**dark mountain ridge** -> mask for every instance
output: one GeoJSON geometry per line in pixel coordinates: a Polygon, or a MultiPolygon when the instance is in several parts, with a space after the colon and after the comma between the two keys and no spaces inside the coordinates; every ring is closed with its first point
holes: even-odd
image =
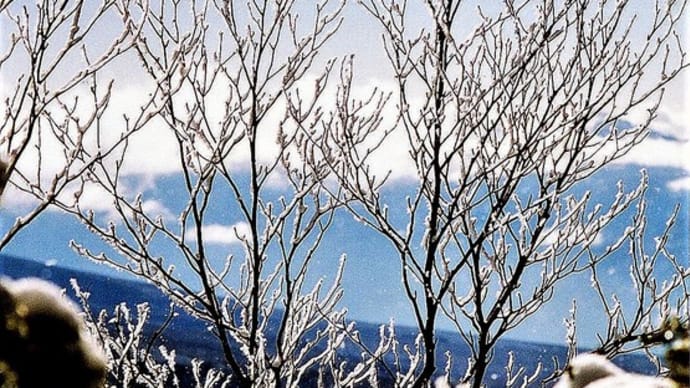
{"type": "MultiPolygon", "coordinates": [[[[104,309],[110,312],[118,303],[126,302],[131,308],[140,303],[148,303],[151,307],[151,317],[145,330],[149,336],[161,327],[169,314],[169,298],[153,285],[138,280],[110,277],[92,272],[70,269],[12,256],[0,255],[0,275],[11,278],[38,277],[52,282],[66,289],[69,296],[74,297],[69,279],[77,279],[81,289],[90,293],[89,301],[94,313],[104,309]]],[[[562,367],[568,350],[565,346],[504,339],[498,342],[493,359],[488,369],[486,385],[490,387],[505,387],[507,377],[505,368],[511,351],[517,367],[524,366],[527,374],[533,374],[538,363],[542,363],[541,377],[545,378],[553,372],[555,359],[562,367]]],[[[175,349],[180,368],[187,368],[192,357],[204,360],[206,366],[224,368],[223,356],[214,336],[206,327],[205,323],[179,310],[177,314],[159,340],[164,342],[168,348],[175,349]]],[[[439,331],[437,335],[439,360],[438,370],[443,372],[446,351],[452,355],[454,360],[452,374],[456,378],[461,376],[467,366],[467,359],[472,353],[457,334],[449,331],[439,331]]],[[[653,374],[656,370],[654,366],[645,356],[633,354],[618,357],[615,362],[627,370],[645,374],[653,374]]],[[[358,322],[356,326],[366,344],[375,345],[378,341],[380,323],[358,322]]],[[[417,331],[412,327],[396,326],[396,334],[401,344],[413,344],[417,331]]],[[[350,366],[360,359],[360,351],[353,347],[345,348],[341,356],[350,366]]],[[[278,318],[276,318],[268,327],[276,327],[278,318]]],[[[267,338],[271,344],[275,338],[267,338]]]]}

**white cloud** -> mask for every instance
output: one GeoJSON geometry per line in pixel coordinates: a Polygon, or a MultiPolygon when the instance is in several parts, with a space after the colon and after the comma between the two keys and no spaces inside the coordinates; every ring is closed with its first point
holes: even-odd
{"type": "MultiPolygon", "coordinates": [[[[685,92],[676,88],[672,88],[666,93],[653,118],[650,125],[654,133],[664,136],[680,140],[690,140],[690,136],[687,125],[690,121],[690,102],[686,101],[685,92]]],[[[649,110],[652,109],[656,101],[651,99],[630,110],[623,119],[635,125],[640,125],[646,123],[649,118],[649,110]]],[[[680,81],[675,83],[680,85],[680,81]]]]}
{"type": "MultiPolygon", "coordinates": [[[[555,246],[559,244],[566,244],[571,245],[575,244],[577,239],[581,237],[583,233],[572,233],[565,236],[559,236],[559,229],[551,229],[543,234],[544,237],[540,243],[540,246],[544,247],[555,246]]],[[[605,241],[605,239],[602,231],[598,231],[591,239],[591,236],[580,243],[586,246],[588,239],[590,245],[594,247],[601,246],[605,241]]]]}
{"type": "MultiPolygon", "coordinates": [[[[660,108],[658,118],[655,123],[661,133],[679,140],[649,138],[616,163],[629,163],[642,165],[690,169],[688,140],[690,136],[684,124],[690,122],[690,107],[678,105],[689,104],[683,96],[684,88],[677,86],[683,82],[679,81],[669,86],[664,103],[660,108]]],[[[154,118],[143,128],[131,137],[122,171],[123,176],[139,176],[154,180],[163,175],[173,174],[180,171],[180,160],[179,149],[172,129],[161,118],[154,118]]],[[[110,105],[103,118],[101,140],[105,145],[118,141],[125,128],[124,114],[132,118],[137,117],[148,98],[148,93],[154,89],[152,84],[142,83],[135,85],[126,84],[127,80],[118,80],[113,89],[110,105]]],[[[380,178],[389,174],[389,182],[408,179],[417,177],[416,167],[409,154],[409,144],[407,136],[399,125],[380,146],[369,161],[370,173],[380,178]]],[[[279,101],[266,118],[258,134],[258,162],[267,164],[276,157],[279,151],[276,137],[280,122],[284,115],[283,101],[279,101]]],[[[208,121],[214,132],[219,132],[219,123],[224,116],[227,90],[217,86],[206,98],[208,121]]],[[[52,166],[56,172],[64,163],[64,156],[56,140],[47,139],[43,141],[41,148],[43,165],[52,166]]],[[[228,156],[227,162],[232,169],[245,170],[249,162],[248,146],[244,140],[228,156]]],[[[353,97],[361,99],[368,99],[372,84],[384,90],[396,90],[390,80],[372,79],[353,88],[353,97]]],[[[396,100],[395,95],[384,109],[381,129],[392,128],[397,115],[396,100]]],[[[174,100],[177,112],[186,112],[185,103],[193,103],[194,98],[190,90],[183,88],[174,100]]],[[[301,82],[300,95],[306,103],[312,98],[315,75],[310,75],[301,82]]],[[[321,99],[324,112],[334,109],[335,84],[331,82],[321,99]]],[[[29,154],[19,163],[22,170],[35,170],[38,162],[38,155],[29,154]]],[[[88,91],[85,85],[72,94],[82,96],[79,101],[88,101],[88,91]]],[[[275,173],[268,183],[277,187],[284,178],[281,173],[275,173]]],[[[420,95],[417,101],[411,101],[411,106],[419,106],[424,97],[420,95]]],[[[629,119],[636,123],[644,118],[633,114],[629,119]]],[[[43,177],[50,177],[52,171],[44,166],[43,177]]],[[[14,202],[25,203],[25,199],[18,194],[14,202]]],[[[89,147],[95,148],[95,138],[88,139],[89,147]]],[[[93,204],[98,205],[102,200],[94,200],[93,204]]],[[[291,159],[295,158],[296,152],[291,152],[291,159]]],[[[197,143],[202,153],[205,148],[197,143]]],[[[679,189],[686,186],[674,184],[679,189]]]]}
{"type": "MultiPolygon", "coordinates": [[[[212,224],[203,226],[201,231],[203,241],[208,244],[229,245],[240,244],[244,238],[248,238],[251,233],[250,225],[245,222],[239,222],[231,225],[212,224]]],[[[196,241],[196,230],[190,229],[185,232],[185,237],[190,240],[196,241]]]]}
{"type": "MultiPolygon", "coordinates": [[[[112,194],[100,186],[93,184],[83,186],[83,190],[79,195],[78,199],[80,208],[84,211],[92,211],[109,221],[120,222],[122,217],[115,205],[115,201],[112,194]]],[[[149,217],[153,219],[161,218],[166,221],[175,220],[175,215],[166,207],[164,203],[156,199],[144,199],[141,204],[141,210],[149,217]]],[[[133,189],[129,187],[123,182],[121,182],[118,189],[120,190],[119,195],[133,199],[129,202],[134,204],[133,193],[138,193],[139,189],[133,189]]],[[[60,199],[69,205],[75,201],[75,189],[70,188],[61,194],[60,199]]],[[[132,212],[125,209],[125,215],[129,218],[133,216],[132,212]]]]}
{"type": "Polygon", "coordinates": [[[683,191],[690,190],[690,140],[676,140],[654,137],[650,137],[645,140],[620,159],[613,162],[619,164],[630,164],[648,167],[656,167],[678,169],[685,171],[686,177],[673,181],[667,182],[667,187],[673,191],[683,191]]]}
{"type": "MultiPolygon", "coordinates": [[[[153,177],[181,172],[181,163],[179,145],[174,130],[161,117],[155,117],[142,128],[130,137],[123,173],[127,175],[149,175],[153,177]]],[[[118,139],[124,128],[123,113],[131,118],[136,117],[149,98],[147,94],[155,89],[132,85],[114,91],[105,122],[113,123],[115,136],[110,136],[113,141],[118,139]]],[[[257,160],[261,163],[267,163],[275,159],[279,152],[276,140],[280,120],[285,114],[280,100],[264,119],[257,133],[257,160]]],[[[204,130],[219,139],[223,136],[221,126],[226,110],[225,103],[228,98],[228,90],[220,80],[204,99],[204,119],[209,127],[204,130]]],[[[178,119],[192,127],[201,125],[198,117],[189,117],[188,110],[198,102],[189,86],[184,86],[173,98],[174,108],[178,115],[178,119]]],[[[248,142],[244,140],[235,145],[225,161],[232,168],[238,170],[247,170],[250,159],[248,142]]],[[[212,148],[198,136],[185,129],[186,140],[205,158],[211,159],[212,148]]],[[[244,128],[238,125],[235,137],[244,133],[244,128]]]]}
{"type": "MultiPolygon", "coordinates": [[[[79,204],[82,209],[87,210],[91,210],[98,213],[107,213],[111,219],[115,218],[116,212],[113,196],[100,186],[95,185],[86,185],[79,196],[79,204]]],[[[72,203],[74,200],[74,196],[75,192],[73,191],[65,191],[61,197],[66,202],[70,203],[69,197],[72,196],[72,203]]]]}
{"type": "MultiPolygon", "coordinates": [[[[406,135],[402,130],[399,129],[392,132],[373,156],[371,164],[371,172],[378,177],[383,177],[390,172],[389,180],[393,181],[409,179],[417,176],[417,168],[409,153],[410,149],[409,142],[406,135]]],[[[394,115],[393,112],[388,115],[394,115]]]]}
{"type": "Polygon", "coordinates": [[[670,93],[660,107],[656,117],[653,121],[654,132],[667,136],[686,141],[690,140],[690,133],[688,130],[688,123],[690,123],[690,102],[686,103],[687,98],[681,95],[677,97],[670,93]]]}
{"type": "Polygon", "coordinates": [[[690,191],[690,176],[685,177],[680,179],[674,180],[668,183],[668,188],[673,191],[675,192],[682,191],[690,191]]]}
{"type": "MultiPolygon", "coordinates": [[[[651,125],[655,134],[663,136],[650,136],[615,163],[632,164],[648,167],[664,167],[685,170],[686,177],[666,183],[667,187],[673,191],[690,190],[690,127],[690,98],[688,98],[688,90],[690,90],[690,74],[686,71],[667,85],[662,102],[651,125]]],[[[646,119],[646,108],[650,108],[651,102],[633,111],[626,119],[635,124],[643,123],[646,119]]],[[[690,29],[690,23],[685,27],[690,29]]]]}
{"type": "Polygon", "coordinates": [[[649,167],[665,167],[683,169],[689,170],[690,164],[690,142],[686,141],[680,141],[650,137],[635,147],[627,154],[615,162],[621,164],[636,164],[649,167]]]}
{"type": "MultiPolygon", "coordinates": [[[[180,162],[178,148],[172,131],[160,117],[154,117],[143,127],[129,137],[127,155],[121,170],[126,175],[147,175],[152,177],[174,173],[180,171],[180,162]]],[[[146,84],[134,86],[130,85],[123,86],[116,84],[113,90],[110,102],[102,121],[104,129],[101,136],[106,138],[101,140],[104,149],[116,143],[127,129],[124,114],[133,122],[140,113],[143,106],[147,103],[149,90],[146,84]]]]}
{"type": "Polygon", "coordinates": [[[155,219],[160,218],[164,220],[174,220],[175,216],[163,203],[157,200],[147,200],[142,203],[142,209],[144,213],[151,217],[155,219]]]}

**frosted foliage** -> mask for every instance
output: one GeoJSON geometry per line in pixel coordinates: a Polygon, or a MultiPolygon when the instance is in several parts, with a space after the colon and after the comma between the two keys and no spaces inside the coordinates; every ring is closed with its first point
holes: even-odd
{"type": "MultiPolygon", "coordinates": [[[[150,318],[150,307],[146,304],[137,305],[134,314],[125,303],[118,305],[113,309],[112,314],[104,310],[100,312],[91,311],[89,300],[89,294],[81,290],[77,282],[73,280],[72,285],[77,297],[80,301],[84,311],[88,328],[94,337],[99,339],[106,355],[108,366],[107,386],[128,387],[180,387],[180,383],[177,377],[177,367],[174,350],[170,350],[161,344],[154,348],[144,334],[144,330],[150,318]]],[[[197,387],[220,386],[215,384],[223,381],[223,374],[211,369],[203,379],[199,360],[192,360],[193,373],[197,383],[197,387]]]]}
{"type": "MultiPolygon", "coordinates": [[[[563,323],[569,361],[577,354],[582,318],[598,322],[596,351],[609,357],[639,349],[658,362],[651,346],[664,341],[660,325],[676,315],[679,327],[687,327],[689,303],[687,260],[670,251],[669,240],[680,206],[670,210],[664,230],[652,230],[647,221],[648,172],[632,187],[619,180],[612,195],[600,197],[592,183],[607,166],[620,161],[647,138],[665,89],[689,64],[678,28],[687,0],[659,1],[641,11],[635,1],[553,1],[365,0],[261,0],[245,2],[225,0],[46,0],[24,8],[24,2],[0,0],[1,46],[0,192],[14,220],[0,237],[1,250],[49,210],[78,220],[93,237],[68,242],[78,255],[145,280],[170,297],[170,318],[160,328],[149,328],[152,306],[121,304],[100,312],[90,310],[87,294],[74,284],[91,332],[106,352],[109,384],[116,386],[305,386],[379,386],[416,387],[461,385],[477,388],[493,380],[488,368],[500,341],[543,311],[566,284],[589,278],[588,317],[577,316],[583,304],[579,294],[552,322],[563,323]],[[332,228],[352,218],[388,245],[399,264],[399,277],[415,331],[402,339],[393,323],[381,326],[376,340],[363,336],[344,305],[347,256],[337,241],[351,237],[332,228]],[[217,367],[208,360],[179,361],[174,341],[159,342],[176,313],[196,318],[221,358],[217,367]],[[388,65],[365,69],[379,79],[362,79],[357,68],[360,53],[340,53],[344,29],[361,21],[380,38],[377,53],[388,65]],[[449,325],[470,352],[467,360],[439,352],[439,321],[449,325]],[[630,275],[614,285],[603,275],[613,261],[630,275]],[[614,286],[631,291],[632,301],[614,293],[614,286]]],[[[504,373],[509,386],[530,386],[559,377],[564,365],[524,365],[511,352],[504,373]]]]}

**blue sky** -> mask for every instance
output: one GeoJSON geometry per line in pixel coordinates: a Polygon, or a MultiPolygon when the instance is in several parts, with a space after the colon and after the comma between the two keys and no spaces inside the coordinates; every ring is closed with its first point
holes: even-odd
{"type": "MultiPolygon", "coordinates": [[[[682,203],[679,221],[674,231],[672,247],[680,257],[688,252],[688,196],[690,192],[690,133],[686,126],[690,119],[690,102],[686,94],[690,84],[687,72],[668,87],[666,98],[653,125],[655,132],[628,155],[582,184],[575,190],[592,190],[596,198],[607,198],[614,194],[616,180],[623,180],[631,190],[639,180],[640,169],[647,168],[650,174],[650,188],[648,193],[651,233],[662,229],[675,203],[682,203]]],[[[343,286],[345,293],[342,304],[348,308],[350,318],[385,323],[390,319],[403,324],[413,324],[409,304],[404,297],[400,280],[400,265],[394,252],[386,241],[358,223],[343,211],[337,218],[312,268],[315,276],[331,276],[340,256],[345,253],[348,258],[343,286]]],[[[177,216],[175,209],[182,205],[175,147],[161,122],[155,122],[132,139],[129,159],[124,169],[124,183],[129,194],[143,193],[145,206],[151,211],[171,220],[177,216]]],[[[83,225],[70,217],[51,210],[44,214],[9,245],[2,253],[29,257],[54,265],[61,265],[106,273],[115,276],[124,276],[78,257],[68,246],[72,239],[96,249],[103,249],[103,244],[87,232],[83,225]]],[[[382,51],[377,25],[352,2],[346,8],[344,29],[324,51],[325,58],[351,52],[356,53],[355,66],[357,86],[375,85],[384,89],[392,87],[388,66],[382,51]]],[[[587,295],[588,281],[575,279],[561,285],[561,290],[544,311],[513,333],[513,337],[551,342],[561,342],[566,334],[561,322],[570,307],[570,300],[576,295],[587,295]],[[546,333],[538,328],[551,324],[555,329],[546,333]]],[[[106,113],[107,122],[120,122],[123,113],[135,112],[147,86],[129,67],[137,62],[132,56],[116,61],[106,72],[116,83],[110,110],[106,113]]],[[[230,252],[240,254],[241,250],[234,232],[242,233],[244,226],[237,214],[220,205],[208,225],[210,253],[220,260],[230,252]]],[[[392,170],[391,180],[387,192],[393,200],[408,188],[412,177],[404,159],[404,138],[393,136],[380,154],[375,173],[382,174],[392,170]]],[[[32,201],[11,190],[3,200],[4,208],[0,216],[0,227],[5,231],[32,201]]],[[[112,201],[100,191],[94,190],[84,196],[84,204],[106,220],[112,210],[112,201]]],[[[275,134],[268,131],[259,141],[267,161],[275,151],[275,134]]],[[[628,271],[613,260],[606,264],[611,279],[626,279],[628,271]]],[[[601,323],[594,320],[582,319],[583,342],[593,341],[591,331],[601,323]]],[[[237,152],[230,156],[233,164],[240,167],[248,161],[248,153],[237,152]]],[[[612,238],[624,228],[624,223],[619,225],[602,239],[612,238]]],[[[104,41],[115,32],[106,28],[101,37],[104,41]]],[[[12,79],[13,74],[3,73],[2,85],[12,79]]],[[[9,26],[3,23],[3,48],[9,26]]],[[[219,98],[214,114],[222,112],[222,102],[219,98]]],[[[585,305],[578,310],[586,318],[589,306],[585,305]]],[[[275,112],[268,120],[278,120],[281,112],[275,112]]],[[[23,167],[28,169],[35,160],[27,159],[23,167]]],[[[633,123],[641,117],[631,113],[629,120],[633,123]]],[[[424,16],[411,20],[422,25],[424,16]]],[[[425,10],[421,7],[412,13],[422,15],[425,10]]],[[[276,181],[276,191],[280,191],[281,183],[276,181]]],[[[626,214],[622,220],[628,222],[631,216],[626,214]]],[[[442,321],[442,327],[451,327],[442,321]]]]}
{"type": "MultiPolygon", "coordinates": [[[[396,253],[387,241],[358,223],[350,215],[342,214],[335,222],[311,270],[314,276],[323,276],[327,281],[332,280],[334,269],[341,255],[347,254],[347,262],[343,281],[344,295],[341,306],[346,306],[351,319],[385,323],[391,319],[397,323],[414,325],[408,301],[404,298],[400,278],[400,266],[396,253]]],[[[88,233],[80,223],[68,216],[49,211],[11,243],[2,253],[32,258],[43,262],[48,266],[59,265],[99,272],[112,276],[128,276],[79,257],[67,245],[73,239],[92,248],[104,247],[102,243],[88,233]]],[[[653,168],[649,170],[648,215],[650,222],[650,237],[660,233],[675,203],[683,204],[670,246],[671,251],[682,257],[688,250],[687,232],[690,228],[688,219],[687,192],[668,190],[668,183],[684,176],[684,172],[677,169],[653,168]]],[[[595,297],[589,285],[589,275],[585,274],[571,279],[561,284],[552,302],[542,311],[511,334],[513,338],[559,343],[563,341],[565,333],[561,318],[567,315],[572,299],[591,300],[595,297]],[[551,328],[544,332],[543,327],[551,328]]],[[[610,180],[612,176],[622,180],[631,187],[638,183],[641,165],[613,166],[602,171],[583,185],[583,189],[593,188],[595,197],[610,198],[612,194],[610,180]]],[[[625,250],[611,258],[603,267],[610,280],[621,285],[610,289],[624,298],[629,291],[627,267],[629,263],[624,254],[625,250]]],[[[579,306],[581,344],[594,344],[593,332],[603,323],[598,304],[590,305],[581,302],[579,306]]],[[[209,246],[209,256],[221,259],[231,251],[240,254],[239,245],[225,234],[209,246]]],[[[620,224],[606,232],[603,238],[609,241],[630,222],[632,212],[621,217],[620,224]]],[[[163,178],[151,194],[156,196],[165,191],[166,183],[174,177],[163,178]]],[[[5,210],[0,219],[3,228],[13,221],[11,212],[5,210]]],[[[450,324],[442,320],[440,327],[450,329],[450,324]]],[[[660,280],[666,274],[662,270],[660,280]]],[[[164,194],[161,200],[169,199],[164,194]]]]}

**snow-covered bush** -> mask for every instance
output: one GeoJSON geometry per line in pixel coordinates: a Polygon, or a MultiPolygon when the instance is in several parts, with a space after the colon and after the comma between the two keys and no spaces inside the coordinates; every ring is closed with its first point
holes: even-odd
{"type": "Polygon", "coordinates": [[[51,283],[36,278],[27,278],[16,280],[3,280],[0,284],[0,377],[5,387],[33,388],[50,387],[97,388],[103,386],[106,370],[105,359],[100,349],[86,330],[76,307],[62,294],[61,290],[51,283]]]}

